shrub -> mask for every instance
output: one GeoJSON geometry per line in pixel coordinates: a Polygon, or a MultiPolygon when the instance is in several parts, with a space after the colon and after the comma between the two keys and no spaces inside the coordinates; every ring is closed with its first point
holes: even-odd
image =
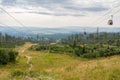
{"type": "Polygon", "coordinates": [[[16,58],[18,54],[18,52],[12,51],[11,51],[8,53],[9,57],[9,61],[12,62],[16,61],[16,58]]]}
{"type": "Polygon", "coordinates": [[[76,48],[74,49],[74,53],[78,56],[80,56],[84,54],[85,54],[85,49],[81,47],[82,48],[76,48]]]}
{"type": "Polygon", "coordinates": [[[99,53],[95,52],[93,53],[87,53],[82,55],[83,58],[92,58],[90,59],[95,58],[96,58],[100,56],[99,53]]]}
{"type": "Polygon", "coordinates": [[[3,49],[1,49],[0,52],[0,64],[4,64],[3,65],[8,63],[9,61],[9,57],[8,52],[3,49]]]}
{"type": "Polygon", "coordinates": [[[103,44],[105,45],[101,44],[98,44],[94,45],[96,44],[91,44],[77,45],[73,47],[74,46],[67,45],[61,44],[63,45],[59,44],[54,44],[56,45],[46,45],[48,46],[42,45],[32,46],[32,48],[31,49],[39,51],[49,50],[51,53],[66,53],[70,55],[81,57],[88,58],[93,58],[102,57],[106,57],[114,55],[119,55],[120,53],[120,49],[118,47],[114,46],[110,46],[103,44]]]}
{"type": "Polygon", "coordinates": [[[119,49],[115,47],[111,47],[107,48],[108,47],[102,47],[104,46],[100,47],[100,46],[94,49],[94,47],[87,45],[86,47],[80,48],[75,48],[74,51],[75,49],[74,53],[78,56],[80,56],[86,58],[95,58],[102,57],[106,57],[114,55],[119,55],[120,54],[120,50],[119,49]],[[82,48],[82,52],[81,50],[82,48]]]}
{"type": "Polygon", "coordinates": [[[8,62],[12,62],[16,61],[16,58],[18,54],[18,52],[8,49],[0,49],[0,64],[3,64],[4,65],[8,63],[8,62]]]}
{"type": "Polygon", "coordinates": [[[25,73],[19,70],[15,70],[11,72],[11,76],[15,77],[18,76],[23,76],[24,74],[25,73]]]}

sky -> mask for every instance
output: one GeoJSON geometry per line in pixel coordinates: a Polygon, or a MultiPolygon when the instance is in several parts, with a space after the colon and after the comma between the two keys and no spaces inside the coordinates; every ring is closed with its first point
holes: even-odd
{"type": "Polygon", "coordinates": [[[2,12],[1,8],[5,10],[11,15],[13,16],[19,21],[23,24],[28,27],[43,27],[50,28],[69,27],[93,27],[102,26],[102,27],[106,26],[111,27],[107,25],[107,21],[110,19],[111,19],[110,15],[114,15],[114,26],[120,26],[120,11],[119,13],[115,13],[120,10],[119,4],[120,6],[120,1],[118,0],[0,0],[0,23],[5,24],[11,26],[22,26],[18,23],[3,11],[2,12]],[[107,15],[104,14],[108,13],[107,14],[107,15]]]}

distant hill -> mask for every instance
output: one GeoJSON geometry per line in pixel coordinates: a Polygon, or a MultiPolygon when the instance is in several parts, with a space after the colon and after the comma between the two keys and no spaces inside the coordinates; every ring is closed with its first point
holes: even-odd
{"type": "MultiPolygon", "coordinates": [[[[59,34],[63,35],[67,34],[66,35],[78,33],[83,33],[85,30],[87,33],[96,32],[97,30],[97,28],[93,27],[76,27],[72,26],[74,27],[59,28],[45,28],[31,27],[26,28],[28,27],[11,27],[13,28],[8,27],[4,27],[0,26],[0,32],[5,33],[6,33],[17,36],[18,35],[25,35],[23,36],[31,34],[30,35],[38,34],[42,36],[45,35],[49,36],[52,35],[57,35],[57,34],[61,35],[59,34]]],[[[99,30],[99,32],[120,32],[120,27],[100,27],[99,30]]]]}

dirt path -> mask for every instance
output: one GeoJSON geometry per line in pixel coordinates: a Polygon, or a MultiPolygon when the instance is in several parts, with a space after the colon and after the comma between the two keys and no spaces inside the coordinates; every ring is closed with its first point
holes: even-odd
{"type": "Polygon", "coordinates": [[[29,55],[29,53],[26,54],[27,49],[33,45],[35,44],[30,43],[26,43],[26,44],[19,48],[19,51],[18,49],[20,56],[21,54],[24,55],[27,59],[26,64],[30,65],[29,66],[28,70],[30,71],[32,69],[33,65],[31,62],[32,57],[27,55],[29,55]]]}
{"type": "MultiPolygon", "coordinates": [[[[29,71],[31,71],[32,67],[33,69],[33,64],[31,62],[32,58],[33,57],[29,56],[29,52],[27,52],[27,49],[33,45],[34,45],[36,44],[27,43],[26,44],[22,46],[19,50],[19,53],[23,55],[23,57],[24,55],[26,59],[27,58],[26,64],[29,65],[28,70],[29,71]]],[[[39,80],[36,78],[32,78],[27,75],[26,75],[24,80],[39,80]]]]}
{"type": "Polygon", "coordinates": [[[33,65],[34,64],[30,63],[32,57],[28,56],[24,56],[27,58],[27,62],[26,62],[29,66],[28,70],[30,71],[32,69],[33,65]]]}
{"type": "MultiPolygon", "coordinates": [[[[29,56],[29,52],[27,52],[28,48],[29,48],[33,45],[35,44],[27,43],[25,44],[21,47],[18,49],[19,55],[25,56],[26,60],[27,58],[26,64],[29,65],[28,70],[27,68],[28,72],[31,71],[32,67],[33,69],[33,64],[31,62],[32,58],[33,57],[29,56]]],[[[24,80],[37,80],[39,79],[28,77],[30,76],[26,75],[24,80]]]]}

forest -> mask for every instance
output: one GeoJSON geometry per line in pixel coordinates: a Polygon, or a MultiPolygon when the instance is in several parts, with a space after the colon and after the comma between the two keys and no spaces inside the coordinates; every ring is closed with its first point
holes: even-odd
{"type": "Polygon", "coordinates": [[[102,57],[106,57],[114,55],[119,55],[120,53],[120,48],[119,50],[120,44],[120,33],[109,33],[105,32],[97,33],[99,32],[95,33],[88,33],[88,35],[85,31],[83,34],[74,34],[69,36],[65,38],[63,38],[60,40],[59,41],[50,43],[52,41],[49,41],[49,40],[45,42],[45,40],[38,41],[39,44],[37,45],[35,45],[30,48],[31,50],[42,51],[49,51],[51,53],[62,53],[62,54],[66,53],[72,55],[81,57],[86,58],[93,58],[102,57]]]}

